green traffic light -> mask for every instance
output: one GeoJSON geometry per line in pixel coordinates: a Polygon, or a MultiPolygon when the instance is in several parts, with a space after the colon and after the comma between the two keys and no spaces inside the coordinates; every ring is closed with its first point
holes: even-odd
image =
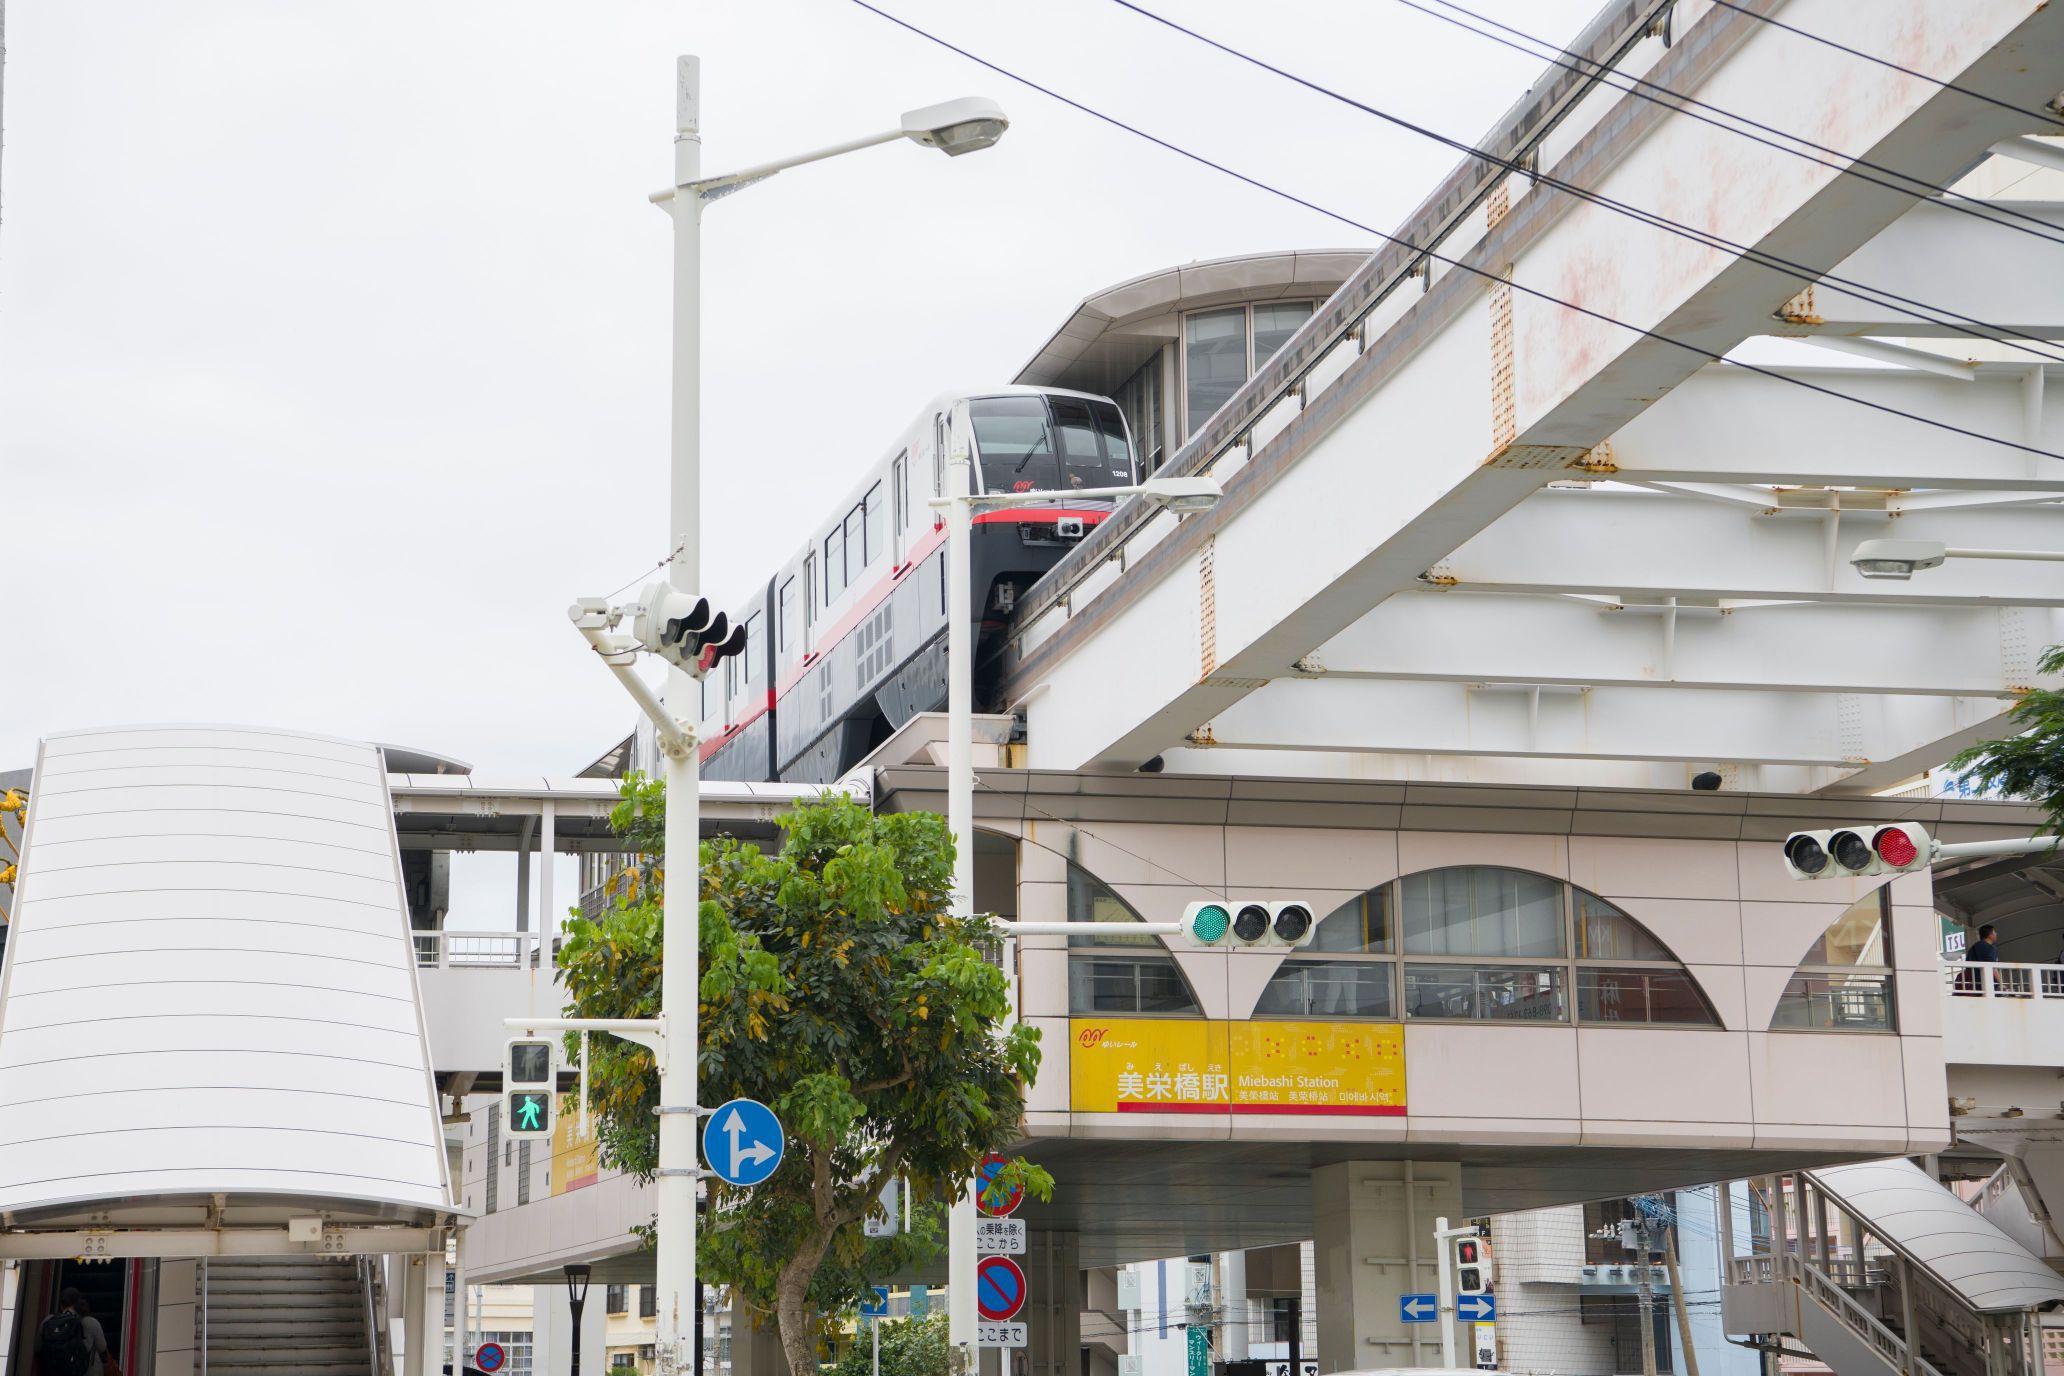
{"type": "Polygon", "coordinates": [[[523,1092],[511,1095],[510,1106],[512,1130],[520,1132],[543,1132],[549,1129],[549,1101],[544,1093],[523,1092]]]}
{"type": "Polygon", "coordinates": [[[1192,926],[1195,939],[1204,943],[1216,943],[1224,938],[1230,927],[1230,918],[1226,908],[1216,905],[1206,905],[1196,912],[1192,926]]]}

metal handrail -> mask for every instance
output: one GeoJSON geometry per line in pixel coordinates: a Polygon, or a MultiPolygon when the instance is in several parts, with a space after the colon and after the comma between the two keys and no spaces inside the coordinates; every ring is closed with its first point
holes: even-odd
{"type": "Polygon", "coordinates": [[[2033,999],[2064,1000],[2064,964],[2015,962],[1975,962],[1943,959],[1940,968],[1946,991],[1953,996],[2023,1000],[2033,999]]]}
{"type": "Polygon", "coordinates": [[[357,1259],[357,1263],[365,1310],[368,1365],[368,1376],[381,1376],[380,1370],[379,1349],[374,1312],[373,1286],[369,1259],[362,1256],[357,1259]]]}
{"type": "Polygon", "coordinates": [[[1944,1376],[1919,1352],[1918,1343],[1903,1340],[1873,1315],[1832,1278],[1794,1253],[1786,1253],[1786,1268],[1805,1293],[1870,1344],[1888,1364],[1918,1376],[1944,1376]]]}
{"type": "MultiPolygon", "coordinates": [[[[513,969],[540,968],[542,952],[548,944],[537,932],[510,930],[466,930],[434,929],[411,932],[416,962],[419,968],[454,969],[513,969]]],[[[564,939],[554,933],[549,943],[554,968],[564,939]]]]}

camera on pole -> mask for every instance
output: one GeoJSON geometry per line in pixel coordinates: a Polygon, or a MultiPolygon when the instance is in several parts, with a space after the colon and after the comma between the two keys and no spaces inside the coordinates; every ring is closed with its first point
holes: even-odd
{"type": "Polygon", "coordinates": [[[547,1139],[552,1137],[555,1091],[554,1046],[552,1040],[541,1038],[518,1038],[508,1041],[505,1054],[503,1082],[503,1105],[507,1136],[518,1139],[547,1139]]]}

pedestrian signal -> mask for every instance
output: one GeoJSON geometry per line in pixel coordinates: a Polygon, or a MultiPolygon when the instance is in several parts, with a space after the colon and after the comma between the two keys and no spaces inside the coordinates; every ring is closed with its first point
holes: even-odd
{"type": "Polygon", "coordinates": [[[551,1041],[537,1037],[510,1040],[505,1053],[503,1093],[506,1128],[511,1138],[549,1138],[552,1133],[554,1104],[554,1047],[551,1041]]]}
{"type": "Polygon", "coordinates": [[[1492,1279],[1492,1268],[1488,1253],[1482,1241],[1476,1237],[1462,1237],[1454,1240],[1456,1272],[1456,1288],[1459,1295],[1483,1294],[1490,1290],[1492,1279]]]}

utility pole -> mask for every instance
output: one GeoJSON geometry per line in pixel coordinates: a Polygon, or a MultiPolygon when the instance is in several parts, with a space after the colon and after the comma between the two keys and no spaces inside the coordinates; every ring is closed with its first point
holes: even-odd
{"type": "MultiPolygon", "coordinates": [[[[1680,1274],[1673,1229],[1666,1229],[1663,1238],[1667,1272],[1686,1370],[1686,1376],[1700,1376],[1697,1356],[1689,1323],[1687,1302],[1680,1274]]],[[[1722,1186],[1723,1207],[1725,1186],[1722,1186]]]]}
{"type": "Polygon", "coordinates": [[[1652,1282],[1650,1220],[1644,1217],[1637,1225],[1640,1244],[1638,1297],[1643,1376],[1657,1376],[1657,1368],[1654,1335],[1654,1300],[1652,1282]]]}

